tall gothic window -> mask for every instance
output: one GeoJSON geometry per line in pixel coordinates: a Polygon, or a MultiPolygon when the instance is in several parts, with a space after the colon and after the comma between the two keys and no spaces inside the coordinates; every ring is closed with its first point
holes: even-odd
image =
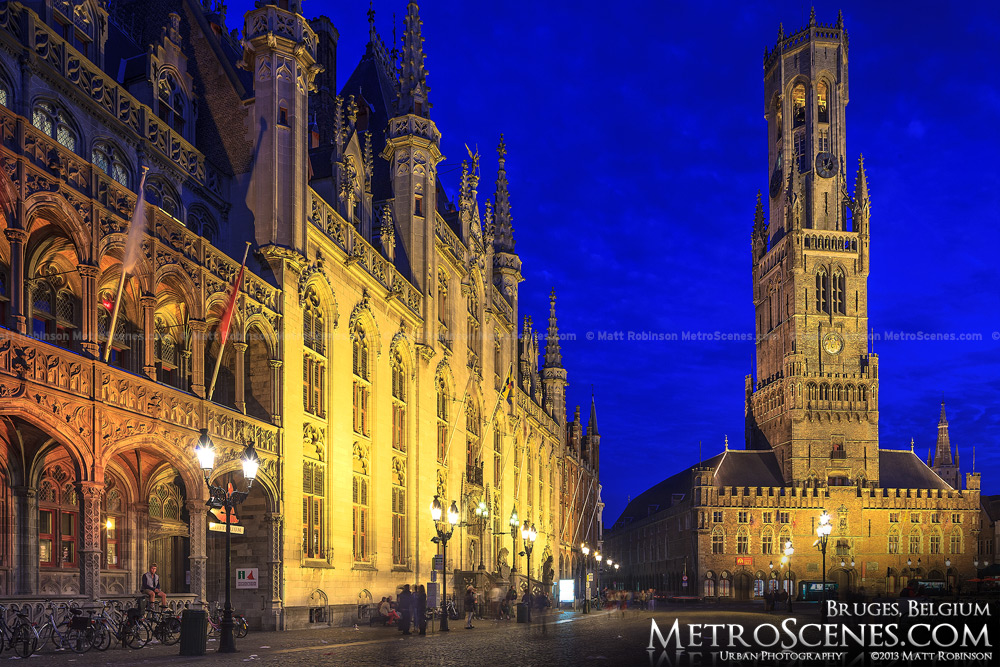
{"type": "Polygon", "coordinates": [[[145,199],[150,204],[156,206],[168,215],[180,221],[181,210],[179,197],[173,187],[165,180],[158,176],[149,176],[145,182],[145,199]]]}
{"type": "Polygon", "coordinates": [[[794,134],[793,141],[794,157],[799,173],[805,173],[809,167],[809,163],[806,145],[806,140],[804,132],[799,131],[794,134]]]}
{"type": "Polygon", "coordinates": [[[439,376],[436,381],[437,432],[437,459],[439,463],[446,464],[445,456],[448,436],[449,399],[446,384],[443,377],[439,376]]]}
{"type": "Polygon", "coordinates": [[[120,569],[122,565],[122,557],[121,544],[125,527],[124,506],[122,494],[113,478],[106,486],[104,497],[104,512],[102,524],[103,530],[102,538],[104,553],[102,568],[107,569],[120,569]]]}
{"type": "Polygon", "coordinates": [[[494,451],[493,484],[495,490],[500,491],[502,484],[502,435],[499,427],[494,426],[494,435],[493,439],[494,451]]]}
{"type": "Polygon", "coordinates": [[[724,534],[721,528],[717,527],[713,530],[712,537],[712,554],[724,554],[724,534]]]}
{"type": "Polygon", "coordinates": [[[961,531],[957,529],[953,529],[950,536],[949,552],[952,554],[962,554],[962,536],[961,531]]]}
{"type": "Polygon", "coordinates": [[[761,542],[762,550],[762,554],[768,555],[773,553],[773,537],[772,533],[770,529],[766,529],[763,534],[761,542]]]}
{"type": "Polygon", "coordinates": [[[396,351],[393,355],[391,363],[392,389],[392,420],[392,443],[394,450],[406,452],[406,404],[407,396],[405,367],[400,353],[396,351]]]}
{"type": "Polygon", "coordinates": [[[737,536],[737,554],[749,554],[749,536],[745,529],[741,529],[737,536]]]}
{"type": "Polygon", "coordinates": [[[303,462],[303,530],[302,534],[303,556],[307,558],[323,558],[325,554],[324,516],[325,504],[325,467],[322,462],[303,462]]]}
{"type": "Polygon", "coordinates": [[[830,278],[825,269],[819,269],[816,274],[816,309],[818,312],[831,313],[830,294],[830,278]]]}
{"type": "Polygon", "coordinates": [[[74,567],[77,563],[77,550],[79,507],[77,492],[71,477],[57,465],[46,471],[41,481],[38,493],[39,517],[38,528],[39,564],[43,567],[74,567]]]}
{"type": "Polygon", "coordinates": [[[829,123],[829,111],[827,86],[825,82],[820,81],[817,85],[817,118],[819,123],[829,123]]]}
{"type": "Polygon", "coordinates": [[[101,169],[111,178],[126,188],[131,188],[131,175],[128,166],[128,161],[120,150],[110,142],[101,140],[95,143],[92,152],[92,163],[101,169]]]}
{"type": "Polygon", "coordinates": [[[793,117],[793,127],[796,128],[805,125],[805,102],[806,90],[804,85],[800,83],[793,88],[792,95],[793,117]]]}
{"type": "Polygon", "coordinates": [[[163,318],[157,317],[154,321],[154,355],[158,381],[183,390],[186,389],[179,372],[180,360],[180,352],[174,335],[174,329],[163,318]]]}
{"type": "Polygon", "coordinates": [[[369,422],[369,399],[371,391],[370,370],[370,350],[365,331],[361,327],[357,327],[354,332],[353,351],[353,422],[354,432],[367,437],[370,433],[369,422]]]}
{"type": "Polygon", "coordinates": [[[157,88],[157,116],[179,133],[183,133],[186,117],[186,99],[182,89],[175,75],[170,70],[164,70],[159,77],[157,88]]]}
{"type": "Polygon", "coordinates": [[[306,293],[303,314],[303,342],[306,347],[322,355],[325,354],[325,327],[323,313],[320,307],[320,300],[314,289],[310,288],[306,293]]]}
{"type": "Polygon", "coordinates": [[[392,500],[391,504],[392,518],[392,549],[394,566],[403,566],[407,564],[406,516],[405,459],[393,457],[392,484],[392,500]]]}
{"type": "Polygon", "coordinates": [[[846,278],[842,272],[838,269],[834,274],[832,278],[832,312],[835,314],[846,314],[846,278]]]}
{"type": "Polygon", "coordinates": [[[355,450],[353,484],[353,555],[355,562],[364,562],[368,560],[369,554],[369,487],[368,464],[365,448],[361,445],[356,443],[355,450]]]}
{"type": "Polygon", "coordinates": [[[480,451],[480,413],[478,403],[472,399],[466,412],[467,452],[467,474],[469,483],[483,485],[480,451]]]}
{"type": "Polygon", "coordinates": [[[909,537],[909,554],[921,554],[921,533],[915,528],[911,533],[909,537]]]}
{"type": "Polygon", "coordinates": [[[79,136],[68,114],[61,108],[48,101],[38,101],[32,111],[32,125],[71,151],[76,151],[79,143],[79,136]]]}

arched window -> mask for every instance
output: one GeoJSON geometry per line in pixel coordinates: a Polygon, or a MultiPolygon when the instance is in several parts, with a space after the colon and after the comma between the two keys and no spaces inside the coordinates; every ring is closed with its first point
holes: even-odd
{"type": "Polygon", "coordinates": [[[769,555],[773,553],[773,535],[771,529],[767,528],[763,532],[761,540],[762,554],[769,555]]]}
{"type": "Polygon", "coordinates": [[[107,174],[111,178],[126,188],[131,188],[132,180],[127,160],[119,149],[109,142],[105,141],[97,141],[94,146],[92,152],[92,162],[107,174]]]}
{"type": "Polygon", "coordinates": [[[921,554],[921,534],[918,528],[914,528],[911,532],[909,538],[909,548],[908,553],[913,554],[921,554]]]}
{"type": "Polygon", "coordinates": [[[353,424],[355,433],[365,436],[369,436],[369,398],[371,389],[369,371],[370,350],[365,331],[361,327],[357,327],[354,332],[353,339],[353,424]]]}
{"type": "Polygon", "coordinates": [[[712,536],[712,554],[725,554],[724,545],[724,541],[725,537],[722,528],[717,526],[713,531],[712,536]]]}
{"type": "Polygon", "coordinates": [[[146,179],[145,184],[145,198],[147,202],[158,207],[164,212],[180,221],[180,200],[175,190],[163,178],[156,176],[151,176],[146,179]]]}
{"type": "Polygon", "coordinates": [[[962,532],[958,529],[953,529],[950,535],[949,554],[962,554],[962,532]]]}
{"type": "Polygon", "coordinates": [[[478,403],[474,398],[468,405],[466,412],[467,454],[467,480],[470,484],[483,485],[480,443],[481,444],[480,412],[478,403]]]}
{"type": "Polygon", "coordinates": [[[363,445],[355,442],[353,486],[353,555],[355,562],[363,562],[368,560],[369,550],[368,530],[369,524],[369,479],[367,453],[363,445]]]}
{"type": "Polygon", "coordinates": [[[816,284],[816,308],[817,312],[830,313],[830,278],[826,270],[821,268],[817,271],[815,280],[816,284]]]}
{"type": "Polygon", "coordinates": [[[183,133],[186,116],[186,97],[177,79],[172,71],[166,69],[161,72],[157,86],[157,114],[161,119],[179,133],[183,133]]]}
{"type": "Polygon", "coordinates": [[[75,152],[79,143],[79,136],[68,114],[61,108],[48,101],[40,101],[35,104],[32,113],[32,125],[61,144],[68,149],[75,152]]]}
{"type": "Polygon", "coordinates": [[[74,567],[77,563],[77,547],[79,510],[78,495],[71,476],[58,464],[47,469],[39,485],[38,499],[39,511],[38,533],[39,555],[39,564],[43,567],[74,567]]]}
{"type": "Polygon", "coordinates": [[[830,400],[830,389],[829,385],[825,383],[821,383],[819,387],[819,400],[824,401],[830,400]]]}
{"type": "Polygon", "coordinates": [[[0,105],[7,107],[12,106],[13,100],[12,89],[10,85],[3,76],[0,76],[0,105]]]}
{"type": "Polygon", "coordinates": [[[900,538],[898,530],[895,528],[891,528],[888,534],[888,554],[900,554],[900,538]]]}
{"type": "Polygon", "coordinates": [[[405,457],[392,457],[392,496],[391,500],[392,520],[392,549],[394,566],[405,566],[407,562],[407,533],[406,510],[406,482],[405,457]]]}
{"type": "Polygon", "coordinates": [[[391,363],[393,410],[392,442],[393,448],[401,452],[406,452],[406,414],[407,386],[405,366],[401,355],[397,349],[392,356],[391,363]]]}
{"type": "Polygon", "coordinates": [[[120,547],[126,525],[124,511],[125,506],[122,493],[114,479],[109,479],[105,487],[103,514],[103,538],[104,556],[102,568],[107,569],[120,569],[122,565],[122,552],[120,547]]]}
{"type": "Polygon", "coordinates": [[[445,449],[447,445],[448,429],[448,415],[449,417],[448,403],[449,399],[447,390],[447,386],[443,377],[438,376],[436,383],[437,438],[437,459],[439,463],[445,464],[445,449]]]}
{"type": "Polygon", "coordinates": [[[805,102],[806,90],[804,84],[800,83],[793,88],[792,95],[793,117],[793,127],[796,128],[805,124],[805,102]]]}
{"type": "Polygon", "coordinates": [[[846,300],[845,295],[846,279],[843,273],[839,269],[833,274],[832,285],[832,310],[833,314],[846,314],[846,300]]]}
{"type": "Polygon", "coordinates": [[[186,390],[184,379],[180,377],[179,369],[180,363],[180,353],[175,336],[175,327],[171,327],[164,318],[158,317],[154,319],[154,356],[157,373],[156,377],[161,382],[182,390],[186,390]]]}
{"type": "Polygon", "coordinates": [[[730,597],[732,593],[731,581],[728,575],[728,572],[723,572],[719,581],[718,590],[719,597],[730,597]]]}
{"type": "Polygon", "coordinates": [[[817,83],[817,120],[821,123],[829,123],[829,111],[827,86],[825,82],[821,81],[817,83]]]}
{"type": "Polygon", "coordinates": [[[749,534],[745,528],[741,528],[737,535],[737,554],[745,555],[749,553],[749,534]]]}
{"type": "Polygon", "coordinates": [[[942,536],[939,529],[935,529],[929,537],[929,554],[942,554],[942,536]]]}
{"type": "MultiPolygon", "coordinates": [[[[268,422],[272,421],[274,415],[272,383],[273,374],[270,361],[272,356],[266,336],[257,325],[251,325],[246,332],[247,348],[245,352],[244,374],[247,381],[245,385],[246,414],[268,422]]],[[[325,390],[324,383],[325,377],[321,377],[318,388],[318,413],[321,417],[325,412],[325,398],[322,394],[325,390]]]]}
{"type": "Polygon", "coordinates": [[[216,243],[218,239],[218,226],[213,216],[201,205],[194,205],[189,211],[187,219],[187,227],[204,238],[212,244],[216,243]]]}
{"type": "Polygon", "coordinates": [[[716,584],[715,580],[707,577],[704,581],[703,589],[703,593],[704,597],[714,597],[716,593],[716,584]]]}

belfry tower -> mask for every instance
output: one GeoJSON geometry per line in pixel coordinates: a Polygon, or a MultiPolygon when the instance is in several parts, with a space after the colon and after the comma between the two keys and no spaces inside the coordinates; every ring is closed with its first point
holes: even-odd
{"type": "Polygon", "coordinates": [[[878,481],[877,357],[868,350],[867,287],[869,247],[869,202],[863,160],[859,161],[853,198],[847,189],[845,112],[848,99],[848,38],[840,16],[834,25],[819,25],[812,13],[807,27],[787,36],[780,27],[776,47],[764,54],[765,111],[770,188],[763,202],[759,195],[751,239],[756,340],[755,376],[746,376],[747,448],[774,448],[786,483],[818,485],[865,485],[878,481]]]}

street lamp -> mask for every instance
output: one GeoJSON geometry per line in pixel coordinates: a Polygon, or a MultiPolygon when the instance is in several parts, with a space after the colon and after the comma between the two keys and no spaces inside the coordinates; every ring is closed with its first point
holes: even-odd
{"type": "Polygon", "coordinates": [[[215,508],[224,508],[226,523],[225,556],[226,564],[226,578],[224,612],[221,624],[221,637],[218,652],[233,653],[237,650],[235,644],[233,608],[231,602],[231,529],[233,508],[243,503],[247,497],[257,474],[260,464],[260,460],[255,451],[253,444],[247,444],[242,459],[243,474],[247,485],[246,491],[235,491],[230,483],[227,488],[211,484],[210,475],[215,466],[215,449],[207,429],[202,429],[195,453],[209,490],[210,498],[207,506],[215,508]]]}
{"type": "Polygon", "coordinates": [[[831,518],[825,509],[819,520],[819,524],[817,527],[817,533],[822,554],[822,565],[823,581],[821,603],[821,616],[824,623],[826,619],[826,555],[828,539],[832,529],[831,518]]]}
{"type": "MultiPolygon", "coordinates": [[[[786,579],[786,588],[792,588],[792,586],[787,585],[792,583],[791,579],[792,575],[791,564],[791,556],[793,555],[794,551],[791,540],[787,540],[785,546],[782,562],[787,564],[788,567],[786,579]]],[[[792,605],[795,594],[794,590],[787,591],[788,595],[788,612],[792,613],[792,605]]]]}
{"type": "MultiPolygon", "coordinates": [[[[520,523],[516,512],[516,508],[512,508],[511,516],[509,520],[511,539],[512,537],[513,565],[511,569],[512,574],[516,572],[517,557],[518,553],[516,539],[518,531],[518,527],[520,523]]],[[[513,583],[513,577],[511,577],[512,581],[513,583]]]]}
{"type": "Polygon", "coordinates": [[[438,536],[431,540],[442,545],[442,583],[441,618],[440,631],[449,631],[448,622],[448,615],[446,605],[446,548],[448,540],[450,539],[459,520],[459,512],[456,504],[453,500],[447,514],[447,524],[442,520],[443,508],[438,495],[435,495],[430,507],[431,515],[438,536]]]}
{"type": "Polygon", "coordinates": [[[485,502],[481,500],[475,510],[475,514],[479,519],[480,531],[479,529],[480,539],[480,543],[479,547],[480,555],[479,571],[485,570],[483,559],[484,547],[484,535],[486,524],[489,514],[488,506],[485,502]]]}
{"type": "Polygon", "coordinates": [[[603,557],[601,553],[597,552],[595,555],[595,559],[597,563],[597,595],[599,603],[601,598],[601,583],[602,563],[603,557]]]}
{"type": "Polygon", "coordinates": [[[537,537],[537,532],[533,523],[529,526],[526,521],[521,527],[521,534],[523,543],[528,561],[527,570],[528,594],[529,604],[527,612],[527,620],[531,623],[531,607],[533,604],[533,597],[531,591],[531,556],[534,543],[537,537]]]}
{"type": "Polygon", "coordinates": [[[581,580],[580,593],[581,597],[585,602],[589,597],[587,589],[588,589],[587,574],[587,558],[590,552],[590,548],[583,542],[580,547],[583,557],[581,560],[581,580]]]}

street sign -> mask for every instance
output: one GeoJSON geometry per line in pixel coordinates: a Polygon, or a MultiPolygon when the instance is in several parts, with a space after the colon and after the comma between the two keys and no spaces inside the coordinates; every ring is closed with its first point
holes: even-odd
{"type": "Polygon", "coordinates": [[[236,571],[236,589],[258,589],[258,568],[238,568],[236,571]]]}
{"type": "Polygon", "coordinates": [[[685,581],[683,582],[682,583],[682,587],[685,587],[685,589],[688,585],[689,584],[685,581]]]}
{"type": "MultiPolygon", "coordinates": [[[[210,532],[217,532],[226,533],[226,524],[213,522],[209,522],[208,527],[210,532]]],[[[245,530],[244,526],[234,524],[230,524],[230,531],[232,535],[240,535],[244,534],[245,530]]]]}
{"type": "Polygon", "coordinates": [[[688,581],[688,577],[686,574],[682,576],[682,580],[683,582],[687,582],[688,581]]]}
{"type": "Polygon", "coordinates": [[[432,570],[443,570],[443,557],[440,555],[434,555],[432,562],[432,570]]]}
{"type": "Polygon", "coordinates": [[[589,582],[593,582],[594,580],[594,574],[592,573],[588,573],[587,576],[587,581],[589,582]]]}

